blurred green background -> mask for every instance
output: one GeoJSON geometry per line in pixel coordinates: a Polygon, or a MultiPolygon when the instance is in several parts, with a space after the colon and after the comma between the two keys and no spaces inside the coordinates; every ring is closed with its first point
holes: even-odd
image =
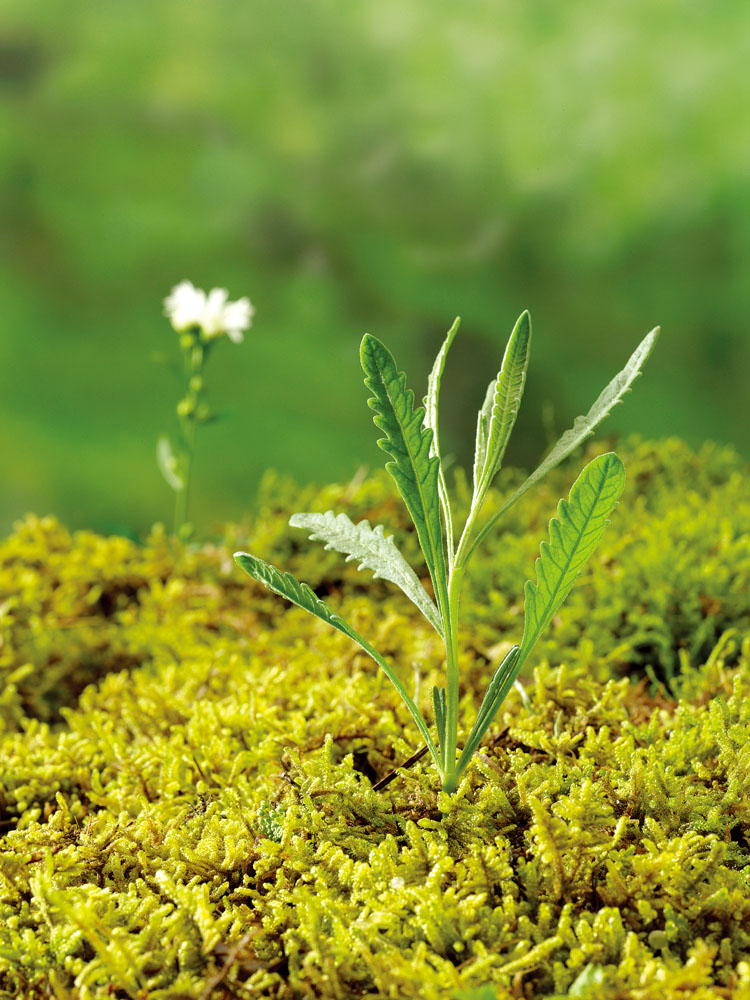
{"type": "Polygon", "coordinates": [[[435,353],[455,314],[464,318],[445,381],[444,448],[469,465],[476,410],[518,313],[529,307],[536,335],[526,399],[509,459],[527,464],[588,405],[649,329],[660,323],[663,337],[643,379],[602,430],[722,440],[750,454],[748,411],[750,264],[750,5],[744,0],[714,4],[668,0],[516,2],[501,0],[362,0],[356,3],[168,0],[87,2],[4,0],[0,14],[0,173],[1,243],[0,422],[2,446],[1,528],[28,510],[57,513],[72,525],[145,527],[171,517],[172,498],[153,461],[156,435],[170,429],[181,385],[169,370],[148,360],[153,351],[177,352],[176,336],[161,314],[163,296],[181,279],[251,297],[258,313],[244,345],[219,344],[207,372],[212,401],[229,418],[200,432],[193,514],[199,528],[250,508],[260,475],[270,465],[306,480],[350,477],[360,464],[381,463],[358,363],[358,343],[366,330],[385,340],[421,395],[435,353]]]}

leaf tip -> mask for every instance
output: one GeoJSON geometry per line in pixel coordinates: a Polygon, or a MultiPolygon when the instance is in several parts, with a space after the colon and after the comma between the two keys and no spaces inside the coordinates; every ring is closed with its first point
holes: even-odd
{"type": "Polygon", "coordinates": [[[614,452],[607,452],[602,455],[596,460],[602,465],[606,464],[605,475],[613,478],[617,477],[621,490],[624,485],[626,476],[626,472],[624,464],[618,455],[614,452]]]}
{"type": "Polygon", "coordinates": [[[360,346],[360,358],[363,368],[368,375],[372,374],[371,370],[373,361],[379,352],[386,351],[384,352],[389,353],[383,344],[377,338],[367,332],[363,337],[360,346]]]}
{"type": "Polygon", "coordinates": [[[511,336],[511,343],[514,341],[523,345],[527,351],[531,335],[531,319],[529,311],[526,309],[521,314],[515,324],[511,336]]]}

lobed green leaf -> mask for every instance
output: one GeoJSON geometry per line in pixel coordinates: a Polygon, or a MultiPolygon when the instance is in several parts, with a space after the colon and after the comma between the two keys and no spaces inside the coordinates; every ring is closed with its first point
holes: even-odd
{"type": "Polygon", "coordinates": [[[442,612],[447,600],[447,577],[441,520],[438,481],[440,462],[436,455],[431,455],[433,430],[423,425],[425,413],[423,407],[415,408],[413,391],[406,388],[406,375],[398,371],[394,359],[386,347],[374,337],[366,335],[361,344],[361,364],[366,375],[365,383],[374,395],[367,401],[375,412],[374,423],[386,436],[378,441],[379,446],[392,457],[385,467],[393,478],[415,525],[422,550],[433,581],[438,605],[442,612]]]}
{"type": "Polygon", "coordinates": [[[608,453],[596,458],[585,467],[571,489],[568,500],[560,500],[557,517],[551,520],[549,526],[549,542],[543,540],[535,566],[537,579],[535,584],[530,580],[525,583],[525,614],[523,638],[515,667],[516,675],[542,631],[546,628],[570,591],[578,575],[598,544],[625,485],[625,467],[615,453],[608,453]]]}

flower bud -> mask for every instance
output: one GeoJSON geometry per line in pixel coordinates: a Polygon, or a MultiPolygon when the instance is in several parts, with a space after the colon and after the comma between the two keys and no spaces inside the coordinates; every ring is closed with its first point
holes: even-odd
{"type": "Polygon", "coordinates": [[[194,401],[189,398],[185,398],[178,403],[176,410],[179,417],[186,417],[190,415],[194,408],[194,401]]]}
{"type": "Polygon", "coordinates": [[[202,377],[198,375],[194,375],[190,378],[189,385],[190,390],[194,393],[199,393],[203,389],[204,385],[204,381],[202,377]]]}

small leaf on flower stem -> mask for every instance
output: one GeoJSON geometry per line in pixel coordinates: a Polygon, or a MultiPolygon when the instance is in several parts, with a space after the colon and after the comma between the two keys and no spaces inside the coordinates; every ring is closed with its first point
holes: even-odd
{"type": "Polygon", "coordinates": [[[148,359],[154,363],[162,365],[169,369],[180,378],[182,378],[183,373],[180,365],[176,362],[172,356],[164,352],[151,352],[148,359]]]}
{"type": "Polygon", "coordinates": [[[234,556],[235,561],[246,573],[269,589],[328,624],[352,640],[381,667],[408,708],[425,742],[438,769],[442,773],[440,758],[423,717],[398,676],[380,653],[347,622],[335,613],[326,603],[319,599],[307,584],[299,582],[295,577],[248,553],[238,551],[234,556]]]}
{"type": "Polygon", "coordinates": [[[442,638],[443,626],[437,609],[415,573],[396,546],[391,536],[386,536],[382,524],[372,528],[366,519],[354,524],[344,512],[336,515],[331,511],[324,513],[297,513],[290,518],[289,525],[309,531],[311,539],[326,542],[325,547],[345,554],[347,561],[355,560],[360,563],[359,569],[367,568],[373,572],[376,578],[383,578],[397,585],[419,609],[442,638]]]}
{"type": "Polygon", "coordinates": [[[205,407],[199,407],[196,413],[196,419],[199,424],[204,425],[215,423],[224,418],[227,414],[223,412],[217,412],[205,407]]]}
{"type": "Polygon", "coordinates": [[[406,388],[406,375],[398,371],[394,359],[386,347],[374,337],[365,334],[361,347],[361,363],[366,375],[365,384],[374,393],[368,404],[377,412],[373,422],[387,435],[377,443],[393,458],[385,466],[393,478],[415,525],[422,550],[432,578],[438,605],[442,609],[447,600],[447,577],[440,511],[438,484],[440,461],[436,455],[430,456],[434,434],[431,429],[423,426],[425,411],[420,407],[415,409],[413,391],[406,388]]]}
{"type": "Polygon", "coordinates": [[[170,441],[164,434],[158,438],[156,453],[158,467],[163,477],[169,486],[176,492],[181,492],[185,486],[184,478],[179,473],[179,464],[177,459],[174,454],[170,441]]]}

